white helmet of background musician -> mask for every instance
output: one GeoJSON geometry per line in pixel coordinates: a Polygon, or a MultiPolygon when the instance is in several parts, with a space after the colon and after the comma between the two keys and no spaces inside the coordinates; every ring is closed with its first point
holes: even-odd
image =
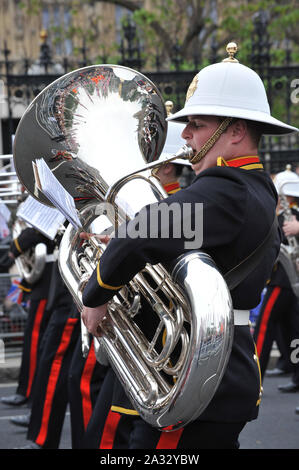
{"type": "MultiPolygon", "coordinates": [[[[159,161],[163,160],[168,159],[174,156],[183,145],[185,145],[185,140],[181,136],[183,130],[186,124],[174,122],[169,122],[167,127],[167,134],[166,139],[159,161]]],[[[172,161],[172,163],[190,166],[191,164],[189,160],[183,159],[177,159],[172,161]]]]}
{"type": "Polygon", "coordinates": [[[285,171],[279,173],[275,176],[273,181],[276,188],[278,194],[288,196],[299,197],[299,177],[296,173],[292,171],[288,164],[285,171]]]}
{"type": "Polygon", "coordinates": [[[188,90],[184,108],[177,112],[167,118],[168,121],[175,121],[188,122],[187,117],[193,115],[203,115],[238,118],[257,122],[262,124],[262,134],[284,134],[299,130],[272,117],[270,113],[270,109],[264,85],[258,74],[251,69],[241,64],[234,58],[237,48],[236,43],[228,43],[227,50],[229,57],[220,63],[210,65],[202,69],[194,78],[188,90]]]}

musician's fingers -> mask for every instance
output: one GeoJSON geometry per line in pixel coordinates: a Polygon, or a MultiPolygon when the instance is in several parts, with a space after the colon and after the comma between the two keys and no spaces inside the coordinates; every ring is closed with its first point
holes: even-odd
{"type": "Polygon", "coordinates": [[[111,238],[107,235],[97,235],[97,237],[102,243],[107,244],[109,243],[110,239],[111,238]]]}
{"type": "Polygon", "coordinates": [[[80,232],[79,236],[81,239],[85,239],[87,240],[93,235],[87,232],[80,232]]]}
{"type": "Polygon", "coordinates": [[[293,214],[290,219],[291,220],[285,221],[284,221],[283,225],[285,225],[289,224],[289,223],[294,221],[297,220],[295,216],[293,214]]]}
{"type": "Polygon", "coordinates": [[[110,242],[110,238],[108,235],[104,235],[94,234],[86,232],[81,232],[79,235],[81,239],[89,240],[92,236],[93,237],[97,239],[103,243],[108,244],[109,240],[110,242]]]}
{"type": "Polygon", "coordinates": [[[81,313],[81,317],[84,324],[89,332],[90,333],[95,336],[102,336],[101,325],[102,321],[106,319],[107,311],[107,304],[106,304],[93,308],[84,306],[81,313]]]}

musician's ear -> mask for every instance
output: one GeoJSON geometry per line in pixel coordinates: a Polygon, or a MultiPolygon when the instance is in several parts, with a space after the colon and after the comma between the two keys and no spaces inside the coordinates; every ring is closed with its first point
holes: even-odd
{"type": "Polygon", "coordinates": [[[230,129],[231,136],[232,142],[233,143],[235,144],[241,142],[247,134],[248,129],[247,128],[247,124],[245,120],[239,119],[237,120],[231,124],[230,129]]]}

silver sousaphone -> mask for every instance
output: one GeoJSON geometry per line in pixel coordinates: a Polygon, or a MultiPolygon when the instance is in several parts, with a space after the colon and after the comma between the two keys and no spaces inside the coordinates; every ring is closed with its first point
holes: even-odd
{"type": "MultiPolygon", "coordinates": [[[[53,173],[74,199],[84,228],[94,232],[94,226],[113,230],[124,221],[129,220],[145,205],[161,201],[167,196],[159,181],[152,173],[162,152],[167,132],[166,111],[159,89],[146,77],[133,69],[114,65],[96,65],[74,71],[58,79],[39,94],[29,107],[22,119],[16,132],[14,154],[16,171],[29,193],[45,204],[51,204],[37,188],[32,169],[32,160],[43,158],[53,173]]],[[[104,334],[98,342],[98,358],[101,363],[104,350],[133,405],[145,421],[160,429],[177,429],[200,416],[216,392],[226,367],[231,350],[233,333],[233,312],[230,294],[226,284],[210,256],[199,251],[186,254],[175,261],[172,272],[168,272],[163,265],[147,266],[109,302],[109,315],[102,327],[104,334]],[[147,315],[143,315],[144,307],[152,312],[151,324],[156,326],[154,332],[142,328],[147,315]]],[[[79,309],[82,309],[82,291],[106,246],[92,239],[79,249],[79,234],[69,225],[61,242],[59,260],[61,274],[79,309]]],[[[193,151],[185,145],[174,158],[190,157],[193,151]]]]}

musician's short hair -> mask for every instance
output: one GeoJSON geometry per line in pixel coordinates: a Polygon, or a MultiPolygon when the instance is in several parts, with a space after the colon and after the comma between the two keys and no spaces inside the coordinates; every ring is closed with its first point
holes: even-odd
{"type": "MultiPolygon", "coordinates": [[[[262,124],[256,121],[254,121],[246,119],[238,118],[234,118],[231,124],[237,121],[238,120],[243,120],[246,122],[248,131],[251,138],[254,144],[258,147],[262,136],[263,134],[263,128],[262,124]]],[[[220,124],[224,119],[227,119],[224,117],[219,117],[220,124]]]]}
{"type": "Polygon", "coordinates": [[[254,144],[258,147],[263,134],[263,126],[261,125],[262,124],[255,121],[247,120],[246,120],[248,130],[254,144]]]}

